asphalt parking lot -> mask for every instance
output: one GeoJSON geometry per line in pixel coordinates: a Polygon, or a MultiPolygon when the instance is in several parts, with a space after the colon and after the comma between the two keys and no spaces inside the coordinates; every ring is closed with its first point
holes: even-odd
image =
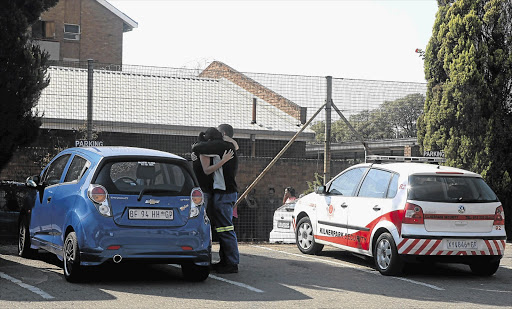
{"type": "MultiPolygon", "coordinates": [[[[68,283],[62,276],[61,262],[52,255],[41,251],[36,259],[26,259],[16,256],[16,245],[12,242],[4,243],[0,246],[0,308],[214,308],[395,308],[512,308],[512,243],[508,243],[500,269],[493,277],[479,277],[472,274],[468,266],[451,264],[426,267],[410,267],[402,277],[388,277],[380,275],[373,267],[373,262],[333,248],[325,248],[319,256],[302,255],[294,245],[274,244],[240,244],[241,261],[239,274],[213,274],[204,282],[192,283],[183,279],[178,265],[140,265],[122,264],[90,269],[86,282],[75,284],[68,283]]],[[[214,245],[214,252],[218,252],[218,245],[214,245]]]]}

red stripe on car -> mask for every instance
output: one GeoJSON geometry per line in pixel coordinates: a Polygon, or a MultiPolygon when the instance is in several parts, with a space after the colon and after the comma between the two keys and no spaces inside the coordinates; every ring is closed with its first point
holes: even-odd
{"type": "Polygon", "coordinates": [[[436,240],[433,246],[427,251],[426,255],[431,255],[434,250],[438,247],[441,242],[441,240],[436,240]]]}
{"type": "Polygon", "coordinates": [[[415,239],[408,247],[402,254],[408,254],[415,246],[420,240],[421,239],[415,239]]]}

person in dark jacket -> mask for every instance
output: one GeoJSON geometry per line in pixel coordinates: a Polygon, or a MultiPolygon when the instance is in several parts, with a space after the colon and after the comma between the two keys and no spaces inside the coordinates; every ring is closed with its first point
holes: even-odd
{"type": "MultiPolygon", "coordinates": [[[[212,264],[212,268],[219,273],[238,273],[239,256],[238,245],[233,223],[233,209],[237,199],[238,191],[236,180],[236,176],[238,169],[238,158],[236,152],[236,143],[217,139],[213,139],[206,142],[194,145],[193,151],[198,154],[205,174],[208,175],[222,168],[222,178],[217,184],[214,180],[212,204],[212,222],[218,235],[220,246],[220,263],[212,264]]],[[[218,129],[226,139],[232,140],[233,134],[233,127],[227,124],[221,124],[218,129]]]]}

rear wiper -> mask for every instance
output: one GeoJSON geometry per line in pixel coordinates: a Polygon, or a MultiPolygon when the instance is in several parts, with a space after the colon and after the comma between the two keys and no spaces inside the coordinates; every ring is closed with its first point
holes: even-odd
{"type": "Polygon", "coordinates": [[[147,188],[146,188],[143,188],[140,192],[138,197],[137,200],[138,201],[140,201],[141,200],[143,195],[150,192],[155,193],[171,193],[176,192],[176,191],[168,189],[147,188]]]}

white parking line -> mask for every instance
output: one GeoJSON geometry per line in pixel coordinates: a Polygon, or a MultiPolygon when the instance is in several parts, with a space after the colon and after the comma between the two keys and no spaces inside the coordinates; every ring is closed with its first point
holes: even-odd
{"type": "Polygon", "coordinates": [[[0,278],[2,278],[10,281],[32,292],[41,296],[42,298],[47,299],[54,299],[54,297],[45,292],[38,288],[22,282],[22,281],[12,277],[2,272],[0,272],[0,278]]]}
{"type": "MultiPolygon", "coordinates": [[[[267,250],[281,253],[298,257],[313,260],[324,263],[337,265],[350,268],[364,272],[373,274],[380,275],[380,273],[376,271],[365,269],[367,268],[360,268],[348,263],[326,260],[306,255],[291,253],[284,251],[277,250],[261,246],[251,245],[253,247],[259,248],[267,250]]],[[[444,291],[445,289],[429,284],[409,279],[405,278],[397,277],[387,277],[400,280],[405,281],[410,283],[427,287],[436,290],[440,291],[444,291]]]]}
{"type": "MultiPolygon", "coordinates": [[[[210,274],[209,277],[210,278],[227,283],[240,287],[245,288],[251,291],[259,293],[264,293],[264,291],[251,286],[240,282],[230,280],[210,274]]],[[[167,264],[169,265],[177,268],[181,268],[181,266],[177,264],[167,264]]]]}
{"type": "Polygon", "coordinates": [[[254,292],[260,293],[264,293],[265,292],[261,290],[253,287],[246,284],[230,280],[220,277],[213,275],[208,276],[213,279],[221,281],[234,285],[244,288],[245,288],[254,292]]]}
{"type": "Polygon", "coordinates": [[[511,293],[512,291],[506,290],[493,290],[485,289],[481,289],[471,288],[474,290],[482,291],[486,292],[503,293],[511,293]]]}

